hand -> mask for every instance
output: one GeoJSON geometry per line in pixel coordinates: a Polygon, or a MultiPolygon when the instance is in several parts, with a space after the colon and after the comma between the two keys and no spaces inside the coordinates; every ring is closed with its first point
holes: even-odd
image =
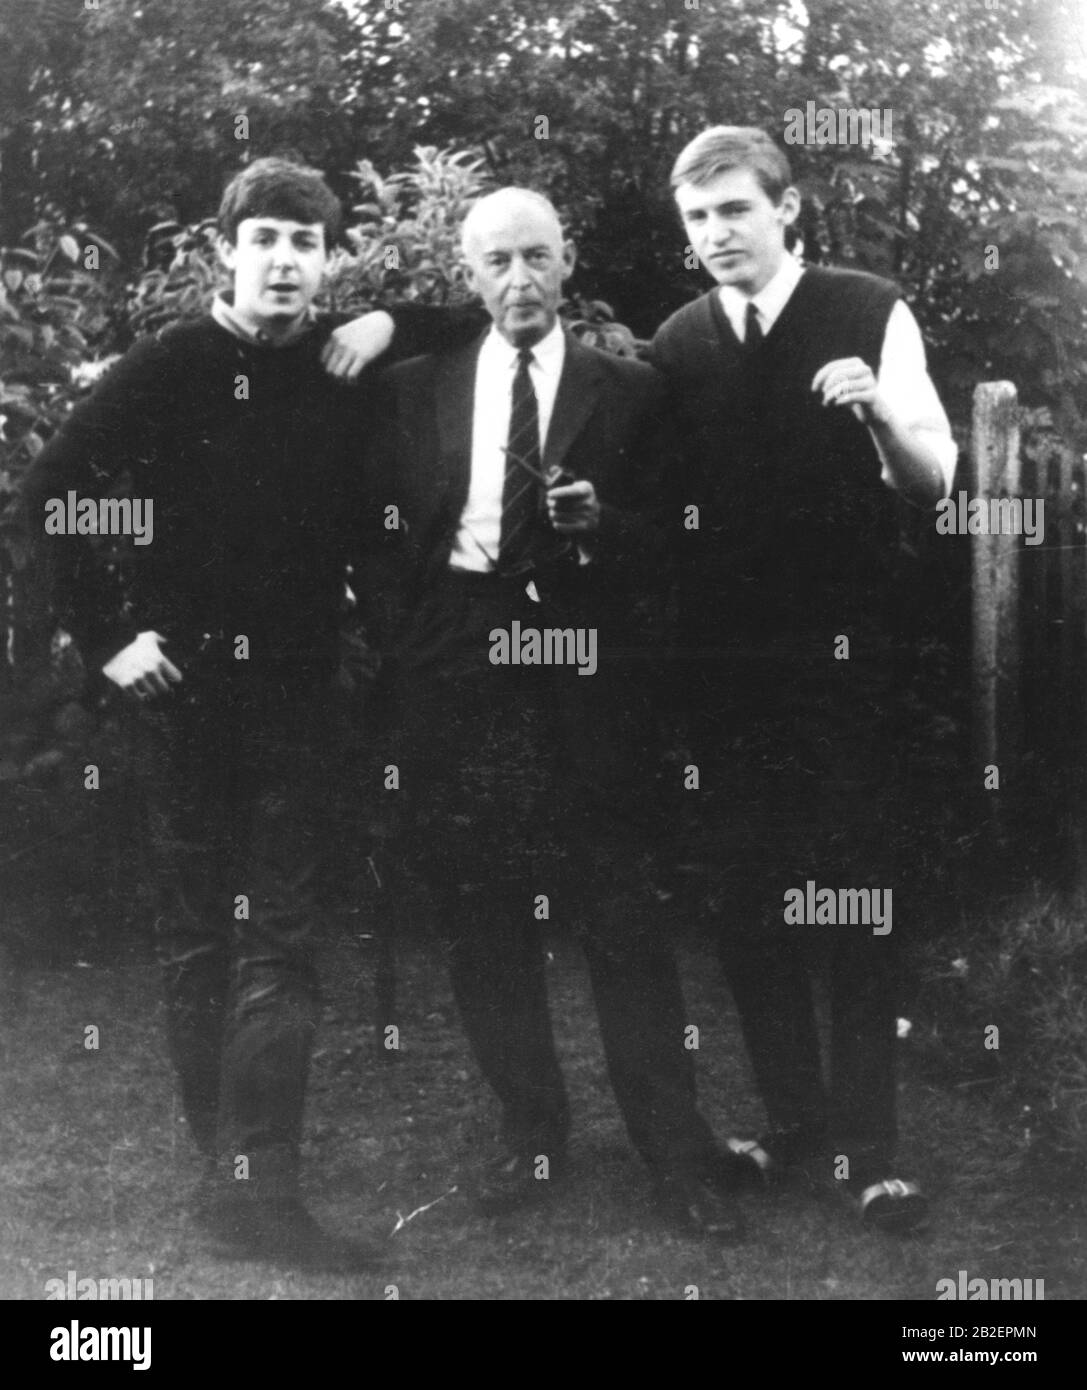
{"type": "Polygon", "coordinates": [[[334,330],[322,351],[321,362],[328,374],[344,382],[353,382],[365,367],[387,350],[393,340],[394,322],[388,312],[376,309],[334,330]]]}
{"type": "Polygon", "coordinates": [[[848,405],[862,423],[873,425],[887,422],[889,415],[886,403],[879,390],[876,378],[870,367],[860,358],[853,357],[829,362],[816,373],[811,386],[812,391],[823,391],[823,405],[848,405]]]}
{"type": "Polygon", "coordinates": [[[548,489],[545,495],[550,523],[557,532],[564,535],[590,535],[598,529],[601,510],[601,506],[592,483],[583,479],[569,484],[548,489]]]}
{"type": "Polygon", "coordinates": [[[154,698],[158,695],[170,693],[171,684],[182,681],[182,674],[162,653],[159,646],[165,639],[155,632],[143,632],[111,659],[102,669],[104,675],[124,692],[141,700],[154,698]]]}

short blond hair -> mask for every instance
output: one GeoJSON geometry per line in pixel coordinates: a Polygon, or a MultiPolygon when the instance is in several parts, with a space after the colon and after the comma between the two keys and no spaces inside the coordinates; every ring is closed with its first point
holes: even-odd
{"type": "Polygon", "coordinates": [[[764,131],[754,127],[721,126],[709,127],[688,143],[680,153],[672,169],[671,182],[673,189],[685,184],[700,186],[709,182],[719,174],[735,169],[748,169],[753,173],[765,193],[775,205],[780,204],[785,190],[792,184],[791,170],[786,156],[764,131]]]}

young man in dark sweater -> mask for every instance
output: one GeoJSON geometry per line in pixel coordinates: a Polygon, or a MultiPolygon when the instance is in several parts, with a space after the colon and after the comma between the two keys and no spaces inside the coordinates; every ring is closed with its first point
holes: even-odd
{"type": "Polygon", "coordinates": [[[892,917],[894,745],[887,723],[890,704],[897,526],[894,492],[927,507],[949,490],[956,457],[947,421],[928,375],[919,330],[894,284],[868,274],[801,266],[784,245],[800,206],[785,157],[761,131],[717,126],[694,139],[677,158],[671,181],[689,242],[718,286],[671,317],[653,338],[649,359],[669,380],[686,461],[678,522],[684,686],[691,698],[692,759],[700,769],[699,803],[717,850],[741,865],[723,900],[722,954],[771,1128],[760,1144],[733,1142],[732,1176],[771,1177],[801,1163],[848,1194],[866,1221],[900,1229],[918,1224],[926,1205],[918,1184],[899,1180],[895,1154],[895,950],[900,929],[892,917]],[[830,1074],[825,1084],[813,1011],[812,977],[828,966],[831,1023],[830,1074]],[[849,898],[857,911],[830,911],[840,888],[884,895],[849,898]],[[833,890],[811,914],[809,884],[833,890]],[[880,923],[860,911],[860,903],[885,905],[880,923]]]}
{"type": "MultiPolygon", "coordinates": [[[[166,900],[157,938],[166,990],[169,1043],[190,1130],[209,1163],[195,1213],[236,1254],[338,1271],[364,1267],[369,1251],[323,1231],[301,1203],[298,1174],[304,1091],[319,1007],[314,957],[315,885],[326,846],[330,780],[348,724],[335,681],[346,566],[365,543],[360,496],[367,428],[367,380],[348,388],[325,371],[340,354],[311,310],[340,221],[340,205],[316,171],[266,158],[247,167],[227,188],[220,210],[220,255],[234,282],[205,319],[168,328],[135,344],[42,452],[24,483],[24,511],[40,583],[51,597],[55,617],[75,636],[88,668],[143,705],[150,771],[148,790],[166,900]],[[125,476],[150,525],[135,548],[124,611],[105,593],[86,538],[57,525],[57,498],[70,519],[87,498],[96,504],[125,476]]],[[[431,319],[397,312],[397,351],[404,356],[444,345],[431,319]]]]}

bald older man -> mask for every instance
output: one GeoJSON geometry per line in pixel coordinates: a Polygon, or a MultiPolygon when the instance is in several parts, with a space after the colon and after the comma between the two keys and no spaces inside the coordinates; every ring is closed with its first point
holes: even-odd
{"type": "Polygon", "coordinates": [[[716,1160],[712,1136],[698,1109],[682,999],[672,949],[662,936],[639,845],[654,786],[649,680],[653,633],[633,615],[651,607],[661,539],[649,517],[666,453],[662,382],[649,366],[589,349],[561,328],[556,311],[575,256],[550,202],[533,192],[508,187],[475,203],[462,228],[468,274],[492,322],[466,349],[406,362],[386,375],[385,423],[369,460],[374,514],[400,518],[361,587],[384,607],[384,639],[402,718],[379,742],[379,762],[398,766],[401,789],[414,807],[412,839],[436,896],[457,1004],[478,1063],[503,1106],[502,1146],[478,1174],[478,1203],[492,1213],[546,1198],[565,1168],[569,1111],[548,1009],[541,921],[577,928],[587,959],[610,1079],[631,1138],[650,1167],[656,1199],[669,1222],[689,1232],[731,1239],[740,1231],[734,1207],[709,1184],[716,1160]]]}

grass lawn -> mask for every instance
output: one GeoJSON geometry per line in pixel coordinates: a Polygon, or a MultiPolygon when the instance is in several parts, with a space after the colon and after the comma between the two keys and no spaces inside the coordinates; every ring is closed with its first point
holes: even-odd
{"type": "MultiPolygon", "coordinates": [[[[22,1006],[8,1009],[0,1028],[4,1064],[0,1116],[0,1298],[39,1300],[50,1277],[152,1277],[155,1299],[385,1299],[392,1284],[402,1299],[569,1300],[684,1299],[693,1285],[702,1299],[933,1300],[938,1279],[958,1275],[1044,1279],[1046,1300],[1082,1298],[1087,1292],[1082,1184],[1039,1158],[1022,1123],[989,1084],[934,1078],[904,1041],[901,1093],[902,1166],[922,1176],[937,1201],[930,1232],[904,1241],[867,1234],[834,1199],[797,1191],[747,1201],[751,1238],[732,1250],[678,1238],[661,1228],[647,1204],[645,1174],[630,1148],[607,1085],[585,972],[575,946],[557,933],[551,941],[550,991],[574,1115],[572,1172],[544,1209],[492,1220],[474,1214],[465,1190],[464,1174],[497,1118],[461,1035],[439,952],[421,921],[407,924],[398,941],[399,1054],[386,1063],[373,1052],[372,947],[359,912],[330,918],[324,962],[326,1005],[309,1096],[304,1157],[307,1197],[320,1217],[338,1230],[387,1238],[385,1262],[370,1278],[317,1276],[213,1258],[185,1211],[200,1168],[173,1097],[156,971],[138,941],[119,960],[58,954],[26,971],[22,1006]],[[100,1028],[99,1049],[84,1048],[85,1027],[100,1028]]],[[[736,1018],[711,950],[696,932],[678,923],[690,1020],[700,1028],[699,1076],[702,1104],[718,1135],[757,1131],[762,1119],[743,1055],[736,1018]]]]}

